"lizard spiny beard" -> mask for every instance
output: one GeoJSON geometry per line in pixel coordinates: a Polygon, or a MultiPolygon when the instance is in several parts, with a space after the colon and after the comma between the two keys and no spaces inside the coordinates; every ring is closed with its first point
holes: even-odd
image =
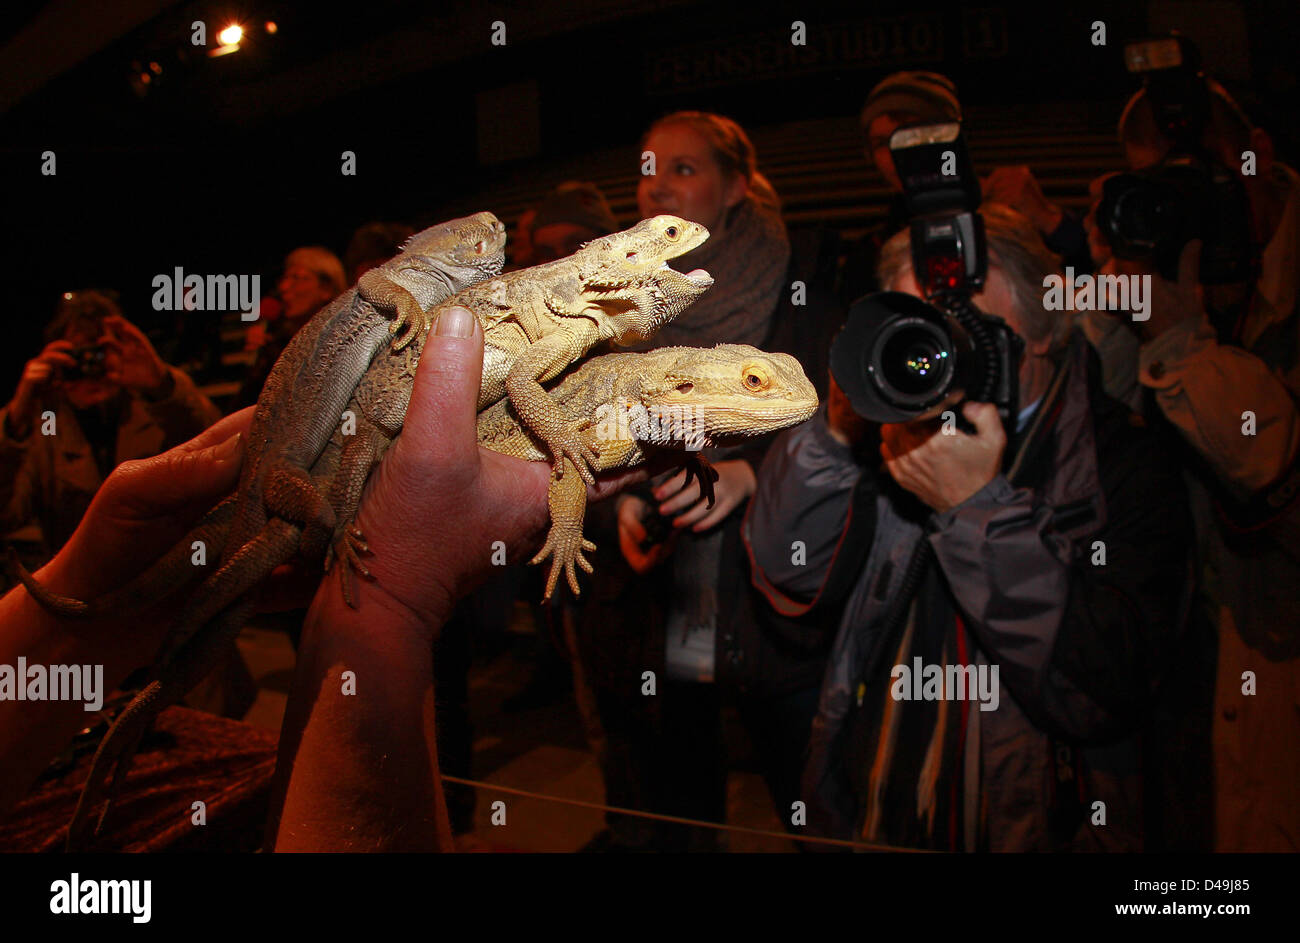
{"type": "Polygon", "coordinates": [[[697,450],[711,444],[703,422],[696,409],[688,406],[650,407],[640,403],[628,405],[626,413],[629,432],[639,442],[657,446],[669,446],[681,443],[689,449],[697,450]]]}

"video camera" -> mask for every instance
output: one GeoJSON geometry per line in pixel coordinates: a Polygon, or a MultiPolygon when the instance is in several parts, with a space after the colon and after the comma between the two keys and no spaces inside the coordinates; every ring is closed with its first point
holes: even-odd
{"type": "Polygon", "coordinates": [[[1014,422],[1017,410],[1018,370],[1024,342],[1001,319],[976,310],[970,298],[982,288],[987,271],[987,250],[983,221],[978,211],[980,188],[958,122],[899,128],[890,139],[890,150],[901,180],[910,224],[912,268],[926,301],[899,292],[877,292],[859,299],[850,307],[845,325],[831,346],[831,372],[858,415],[880,423],[905,422],[920,416],[958,389],[970,400],[995,404],[1004,422],[1014,422]]]}
{"type": "Polygon", "coordinates": [[[1158,131],[1173,143],[1168,156],[1157,166],[1110,177],[1104,184],[1096,220],[1117,258],[1149,261],[1163,278],[1176,281],[1179,257],[1188,240],[1201,239],[1200,283],[1210,285],[1248,281],[1253,275],[1257,258],[1250,231],[1249,203],[1237,173],[1210,157],[1202,141],[1211,113],[1211,92],[1195,46],[1175,32],[1169,37],[1129,44],[1124,48],[1127,71],[1141,75],[1158,131]]]}

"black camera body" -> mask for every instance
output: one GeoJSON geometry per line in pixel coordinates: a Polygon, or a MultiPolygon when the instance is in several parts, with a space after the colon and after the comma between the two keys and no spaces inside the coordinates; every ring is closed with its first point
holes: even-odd
{"type": "Polygon", "coordinates": [[[1193,45],[1176,34],[1162,39],[1130,44],[1125,48],[1128,71],[1141,74],[1158,130],[1173,143],[1169,155],[1157,166],[1108,178],[1095,219],[1117,258],[1148,261],[1164,279],[1176,281],[1180,252],[1191,239],[1202,240],[1199,281],[1206,286],[1242,282],[1253,279],[1258,259],[1251,232],[1249,203],[1243,184],[1234,171],[1215,160],[1204,150],[1203,137],[1210,112],[1210,90],[1193,45]]]}
{"type": "Polygon", "coordinates": [[[68,354],[76,361],[76,366],[65,368],[62,373],[63,379],[69,381],[81,379],[100,379],[106,374],[106,363],[107,345],[92,345],[90,346],[73,348],[68,354]]]}
{"type": "Polygon", "coordinates": [[[926,301],[899,292],[877,292],[854,301],[831,351],[831,373],[859,416],[878,422],[906,422],[927,412],[957,389],[969,400],[994,404],[1005,422],[1013,422],[1017,411],[1019,363],[1024,343],[1002,319],[980,312],[970,298],[983,287],[987,271],[987,249],[983,221],[978,212],[980,190],[958,122],[899,129],[890,139],[891,152],[902,183],[909,217],[913,271],[926,301]]]}

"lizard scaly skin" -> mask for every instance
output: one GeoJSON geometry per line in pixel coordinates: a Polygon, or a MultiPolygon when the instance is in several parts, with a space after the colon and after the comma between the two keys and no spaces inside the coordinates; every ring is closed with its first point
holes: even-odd
{"type": "MultiPolygon", "coordinates": [[[[818,408],[817,394],[796,359],[789,355],[765,353],[747,345],[720,345],[713,348],[663,348],[645,353],[617,353],[593,358],[569,373],[548,393],[558,409],[579,428],[582,438],[598,447],[597,471],[631,468],[643,462],[656,449],[679,450],[710,497],[709,469],[697,449],[771,433],[809,419],[818,408]]],[[[578,476],[553,474],[549,494],[551,525],[545,545],[532,562],[553,558],[544,596],[549,599],[562,569],[574,594],[579,593],[576,569],[593,570],[581,553],[596,548],[581,535],[588,492],[578,476]]],[[[478,415],[478,441],[486,448],[531,461],[547,460],[545,445],[520,419],[512,402],[503,399],[478,415]]]]}
{"type": "MultiPolygon", "coordinates": [[[[648,336],[687,307],[713,284],[710,275],[699,270],[684,275],[669,267],[664,255],[675,255],[683,245],[694,247],[704,228],[673,217],[655,217],[619,234],[593,241],[568,259],[516,272],[460,293],[443,305],[442,310],[461,304],[475,314],[484,328],[484,365],[477,408],[481,411],[507,394],[518,416],[554,456],[568,454],[555,469],[578,475],[579,484],[592,479],[588,465],[599,464],[598,443],[579,437],[577,422],[560,410],[542,386],[601,341],[631,342],[648,336]],[[570,315],[559,317],[553,311],[556,297],[567,298],[570,315]],[[569,453],[554,444],[557,436],[568,442],[569,453]]],[[[329,563],[338,555],[345,601],[355,606],[354,574],[371,575],[361,558],[368,550],[363,536],[353,525],[364,484],[404,422],[423,345],[423,337],[402,348],[395,347],[379,356],[359,384],[348,410],[356,425],[349,436],[340,428],[328,448],[340,451],[330,499],[337,522],[329,563]]]]}

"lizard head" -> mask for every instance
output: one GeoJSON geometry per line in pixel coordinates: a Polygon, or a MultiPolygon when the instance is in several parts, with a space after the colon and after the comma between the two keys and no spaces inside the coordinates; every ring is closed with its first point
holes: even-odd
{"type": "Polygon", "coordinates": [[[453,274],[465,277],[466,282],[498,275],[504,266],[504,248],[506,241],[506,227],[492,212],[480,212],[469,216],[448,221],[415,234],[402,247],[402,254],[419,259],[434,259],[453,274]]]}
{"type": "Polygon", "coordinates": [[[667,267],[668,262],[700,246],[710,236],[707,227],[672,215],[662,215],[641,221],[629,229],[587,242],[574,255],[579,277],[585,285],[596,288],[614,288],[634,282],[637,278],[667,267]]]}
{"type": "Polygon", "coordinates": [[[670,215],[660,215],[639,222],[629,229],[603,238],[609,241],[609,249],[621,266],[644,271],[660,268],[668,262],[698,247],[709,238],[709,230],[700,224],[670,215]]]}
{"type": "Polygon", "coordinates": [[[678,439],[700,446],[722,444],[772,432],[806,421],[818,408],[818,395],[796,359],[785,353],[766,353],[751,346],[723,344],[712,348],[663,348],[643,355],[645,367],[638,367],[648,379],[642,386],[641,403],[658,421],[658,427],[684,430],[678,439]]]}

